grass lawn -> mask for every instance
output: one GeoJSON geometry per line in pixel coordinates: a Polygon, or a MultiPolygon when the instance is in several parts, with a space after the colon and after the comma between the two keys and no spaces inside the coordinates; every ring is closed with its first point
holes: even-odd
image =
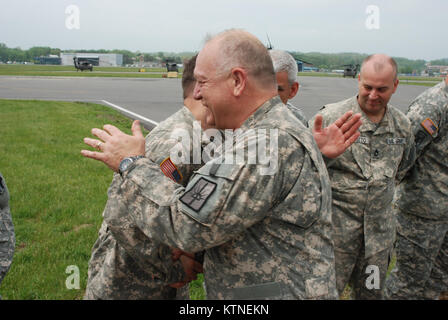
{"type": "MultiPolygon", "coordinates": [[[[87,77],[121,77],[144,78],[161,78],[166,72],[166,68],[144,68],[146,72],[139,72],[139,68],[115,67],[93,67],[93,71],[76,71],[75,66],[35,65],[30,65],[16,64],[14,65],[0,64],[0,75],[37,76],[64,76],[87,77]]],[[[178,76],[181,77],[181,69],[178,76]]]]}
{"type": "MultiPolygon", "coordinates": [[[[104,124],[109,123],[130,134],[131,121],[117,112],[104,106],[87,103],[76,103],[49,101],[0,100],[0,170],[5,178],[10,194],[10,206],[16,233],[16,248],[12,265],[0,288],[0,293],[4,299],[82,299],[86,285],[88,261],[102,221],[102,214],[107,198],[106,192],[112,178],[112,172],[102,163],[80,156],[80,150],[88,148],[83,142],[83,137],[92,137],[90,130],[94,127],[101,128],[104,124]],[[66,273],[66,268],[73,265],[80,269],[80,289],[66,289],[66,279],[70,274],[66,273]]],[[[202,279],[193,284],[192,298],[204,299],[201,284],[202,279]]]]}

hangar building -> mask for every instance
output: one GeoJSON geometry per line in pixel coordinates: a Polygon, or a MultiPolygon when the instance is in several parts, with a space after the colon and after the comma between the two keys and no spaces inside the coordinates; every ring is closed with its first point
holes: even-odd
{"type": "Polygon", "coordinates": [[[61,65],[73,65],[73,59],[75,56],[79,58],[80,61],[89,61],[94,66],[102,66],[106,67],[115,66],[122,66],[123,62],[123,54],[113,54],[91,53],[60,53],[61,61],[61,65]]]}

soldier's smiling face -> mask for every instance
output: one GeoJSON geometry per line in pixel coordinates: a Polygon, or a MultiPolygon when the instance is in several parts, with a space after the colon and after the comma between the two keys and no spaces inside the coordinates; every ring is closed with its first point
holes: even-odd
{"type": "Polygon", "coordinates": [[[359,89],[358,96],[358,102],[360,107],[366,114],[370,118],[381,120],[385,112],[388,103],[392,95],[396,91],[398,84],[398,79],[396,79],[395,71],[391,65],[386,64],[381,67],[375,66],[375,62],[374,61],[368,62],[364,65],[360,74],[358,77],[358,85],[359,89]]]}
{"type": "Polygon", "coordinates": [[[224,74],[219,73],[217,69],[217,60],[219,56],[217,45],[214,42],[205,46],[202,51],[198,55],[194,72],[194,76],[196,80],[196,85],[194,91],[194,98],[201,101],[203,105],[207,108],[205,121],[207,125],[216,127],[217,128],[226,128],[229,117],[232,117],[229,105],[230,98],[229,93],[230,87],[227,86],[228,73],[224,74]]]}

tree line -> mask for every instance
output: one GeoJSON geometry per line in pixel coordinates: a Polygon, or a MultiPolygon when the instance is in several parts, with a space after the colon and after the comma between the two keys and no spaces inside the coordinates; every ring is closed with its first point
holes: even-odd
{"type": "Polygon", "coordinates": [[[192,57],[195,53],[193,52],[172,53],[162,52],[150,53],[132,52],[128,50],[107,50],[103,49],[95,50],[88,49],[62,50],[57,48],[43,47],[33,47],[27,50],[23,50],[19,47],[15,48],[8,48],[6,44],[0,42],[0,61],[5,63],[9,61],[22,63],[23,62],[35,62],[37,57],[43,57],[51,55],[55,55],[60,56],[60,52],[67,52],[106,53],[123,54],[123,65],[138,63],[140,61],[140,57],[143,56],[143,62],[157,62],[159,61],[164,62],[182,63],[184,59],[192,57]]]}
{"type": "MultiPolygon", "coordinates": [[[[290,52],[294,57],[296,59],[312,64],[316,67],[327,70],[340,69],[344,69],[344,65],[355,64],[361,64],[364,59],[368,56],[368,54],[352,53],[326,53],[312,52],[308,53],[294,52],[290,52]]],[[[426,69],[426,65],[428,62],[432,65],[448,65],[448,58],[428,61],[421,59],[413,60],[401,57],[393,57],[397,63],[399,73],[407,74],[418,73],[426,69]]]]}
{"type": "MultiPolygon", "coordinates": [[[[57,48],[43,47],[33,47],[27,50],[23,50],[19,47],[15,48],[8,48],[5,43],[0,43],[0,61],[4,63],[8,61],[23,62],[34,62],[37,57],[52,55],[58,55],[63,52],[109,53],[123,54],[123,65],[135,64],[139,62],[143,55],[143,62],[165,62],[182,63],[184,59],[192,57],[196,52],[191,52],[172,53],[162,52],[151,53],[133,52],[126,50],[107,50],[103,49],[95,50],[84,49],[68,50],[62,50],[57,48]]],[[[353,53],[327,53],[311,52],[307,53],[297,52],[290,52],[296,59],[309,63],[316,67],[326,70],[343,69],[344,65],[353,64],[361,64],[364,58],[368,56],[367,54],[353,53]]],[[[419,73],[424,70],[428,61],[433,65],[448,65],[448,58],[426,61],[421,59],[413,60],[401,57],[394,57],[399,67],[399,73],[419,73]]]]}

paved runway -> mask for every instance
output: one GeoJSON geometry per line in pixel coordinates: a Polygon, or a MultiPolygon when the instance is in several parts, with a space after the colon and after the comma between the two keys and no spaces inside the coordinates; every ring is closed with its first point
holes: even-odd
{"type": "MultiPolygon", "coordinates": [[[[0,98],[11,99],[28,99],[74,101],[88,101],[109,105],[103,101],[119,106],[156,122],[160,122],[178,110],[182,105],[181,79],[102,78],[38,77],[0,76],[0,98]]],[[[357,91],[357,79],[347,78],[304,77],[299,76],[300,88],[298,95],[290,102],[302,109],[309,119],[325,104],[336,102],[355,95],[357,91]]],[[[391,99],[391,104],[405,112],[412,99],[428,88],[423,86],[401,85],[391,99]]],[[[136,118],[129,114],[130,118],[136,118]]]]}

